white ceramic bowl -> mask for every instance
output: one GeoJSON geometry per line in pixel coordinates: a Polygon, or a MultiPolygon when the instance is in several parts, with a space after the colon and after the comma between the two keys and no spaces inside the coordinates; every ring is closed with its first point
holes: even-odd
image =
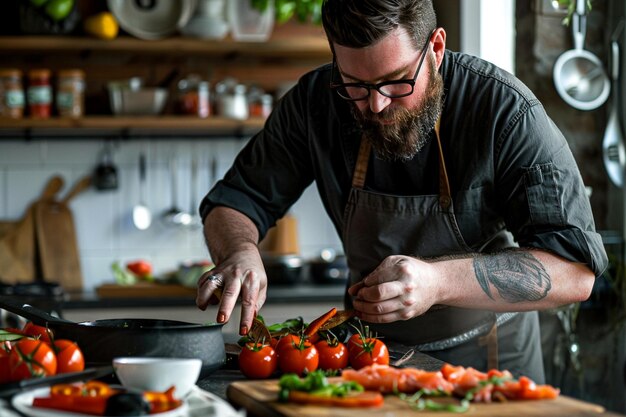
{"type": "Polygon", "coordinates": [[[200,359],[188,358],[161,358],[139,357],[121,357],[113,359],[113,366],[116,374],[122,385],[128,388],[153,391],[164,391],[168,389],[172,386],[176,386],[174,396],[178,398],[184,397],[193,387],[198,379],[201,370],[202,362],[200,359]]]}

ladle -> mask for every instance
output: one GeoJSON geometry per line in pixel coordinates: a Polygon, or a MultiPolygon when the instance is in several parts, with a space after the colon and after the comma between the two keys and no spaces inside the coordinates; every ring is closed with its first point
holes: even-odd
{"type": "Polygon", "coordinates": [[[192,216],[188,213],[180,209],[177,204],[177,166],[176,159],[174,156],[170,161],[171,193],[172,191],[172,206],[164,213],[162,217],[165,224],[178,227],[186,227],[190,225],[192,221],[192,216]]]}
{"type": "Polygon", "coordinates": [[[152,220],[152,214],[146,204],[145,184],[146,174],[146,164],[145,155],[141,152],[139,159],[139,195],[140,197],[139,202],[133,209],[133,222],[136,228],[140,230],[145,230],[150,227],[152,220]]]}

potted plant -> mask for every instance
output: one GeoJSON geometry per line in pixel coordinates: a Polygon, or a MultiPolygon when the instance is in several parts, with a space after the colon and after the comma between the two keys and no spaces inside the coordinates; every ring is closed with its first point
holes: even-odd
{"type": "MultiPolygon", "coordinates": [[[[308,23],[321,24],[321,9],[323,0],[273,0],[275,13],[275,21],[283,24],[295,16],[298,21],[302,23],[308,23]]],[[[256,9],[262,11],[266,10],[271,6],[272,0],[250,0],[252,6],[256,9]]]]}

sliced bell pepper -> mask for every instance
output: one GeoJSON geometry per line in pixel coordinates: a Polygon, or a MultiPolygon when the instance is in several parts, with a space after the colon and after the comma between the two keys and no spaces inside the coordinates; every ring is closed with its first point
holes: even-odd
{"type": "Polygon", "coordinates": [[[367,391],[355,393],[351,393],[343,397],[333,396],[326,396],[318,395],[301,391],[290,391],[288,399],[291,402],[302,404],[338,407],[380,407],[384,402],[383,396],[380,392],[367,391]]]}
{"type": "Polygon", "coordinates": [[[337,313],[337,309],[334,307],[326,313],[311,322],[306,328],[304,332],[305,337],[307,337],[311,343],[315,343],[319,338],[318,332],[322,326],[332,318],[337,313]]]}

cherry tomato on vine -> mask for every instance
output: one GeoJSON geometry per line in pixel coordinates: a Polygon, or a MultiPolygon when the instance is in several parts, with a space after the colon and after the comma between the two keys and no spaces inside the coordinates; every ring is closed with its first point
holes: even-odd
{"type": "Polygon", "coordinates": [[[243,347],[239,356],[239,366],[242,373],[247,377],[253,379],[261,379],[268,378],[277,370],[277,356],[275,351],[271,346],[258,343],[250,342],[243,347]]]}
{"type": "Polygon", "coordinates": [[[342,342],[334,341],[321,340],[315,344],[319,357],[319,368],[325,370],[340,370],[346,368],[348,365],[348,360],[349,356],[347,347],[342,342]]]}
{"type": "Polygon", "coordinates": [[[57,373],[79,372],[84,370],[85,364],[83,353],[75,342],[64,339],[54,340],[54,348],[57,358],[57,373]]]}
{"type": "Polygon", "coordinates": [[[19,340],[10,352],[9,359],[12,380],[21,380],[33,377],[51,376],[56,374],[57,366],[57,359],[55,354],[50,345],[40,340],[27,338],[19,340]]]}
{"type": "Polygon", "coordinates": [[[278,352],[278,366],[283,373],[294,373],[302,376],[305,372],[311,372],[317,370],[319,363],[319,355],[317,350],[314,345],[307,341],[302,341],[298,344],[287,344],[278,352]]]}
{"type": "Polygon", "coordinates": [[[50,344],[53,339],[53,334],[51,330],[43,326],[36,325],[32,322],[28,322],[22,330],[23,334],[36,338],[39,338],[40,340],[50,344]]]}
{"type": "Polygon", "coordinates": [[[281,354],[280,353],[283,348],[300,344],[301,340],[299,336],[294,334],[287,334],[279,339],[276,343],[275,347],[274,348],[276,351],[279,356],[281,354]]]}
{"type": "Polygon", "coordinates": [[[352,367],[357,370],[369,365],[378,364],[389,365],[389,353],[387,347],[380,339],[374,338],[362,338],[354,342],[356,343],[349,349],[349,362],[352,367]]]}

